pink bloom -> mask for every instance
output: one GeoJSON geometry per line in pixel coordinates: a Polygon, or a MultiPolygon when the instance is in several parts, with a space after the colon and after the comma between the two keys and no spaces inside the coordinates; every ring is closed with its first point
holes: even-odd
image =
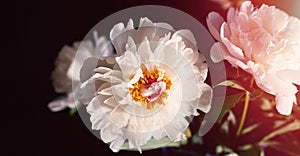
{"type": "Polygon", "coordinates": [[[211,50],[211,59],[215,62],[226,60],[236,67],[239,67],[253,75],[256,83],[261,89],[268,93],[276,96],[276,107],[279,113],[285,115],[291,114],[293,103],[297,104],[295,95],[298,91],[296,85],[300,85],[300,23],[299,19],[290,16],[286,13],[272,6],[262,5],[259,9],[254,9],[250,1],[245,1],[239,9],[230,8],[227,15],[227,22],[225,22],[219,14],[212,12],[208,15],[207,22],[208,27],[211,33],[218,42],[214,44],[211,50]]]}
{"type": "Polygon", "coordinates": [[[217,3],[225,10],[226,10],[231,7],[238,7],[246,0],[210,0],[217,3]]]}

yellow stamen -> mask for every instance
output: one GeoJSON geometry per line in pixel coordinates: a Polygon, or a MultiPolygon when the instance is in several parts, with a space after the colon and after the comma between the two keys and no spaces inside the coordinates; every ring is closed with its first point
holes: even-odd
{"type": "Polygon", "coordinates": [[[157,104],[161,105],[165,105],[164,100],[165,99],[168,97],[168,93],[165,91],[163,91],[163,92],[158,99],[152,102],[148,101],[147,97],[142,96],[142,90],[148,86],[149,87],[153,82],[157,82],[157,80],[165,82],[166,86],[166,90],[168,90],[171,88],[172,84],[171,80],[155,66],[153,71],[148,71],[146,67],[143,65],[141,66],[143,73],[143,77],[141,77],[134,85],[133,83],[133,88],[129,88],[129,90],[133,99],[138,102],[139,102],[148,109],[153,109],[157,104]]]}

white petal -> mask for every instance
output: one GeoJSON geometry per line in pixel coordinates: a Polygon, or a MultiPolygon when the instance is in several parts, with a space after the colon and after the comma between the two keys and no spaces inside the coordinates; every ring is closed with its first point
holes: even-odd
{"type": "Polygon", "coordinates": [[[84,104],[88,104],[97,93],[97,90],[102,90],[100,89],[106,88],[111,85],[109,84],[111,83],[102,83],[102,81],[101,80],[99,84],[99,81],[92,81],[84,83],[80,86],[80,88],[76,93],[76,97],[80,102],[84,104]]]}
{"type": "Polygon", "coordinates": [[[190,64],[195,64],[197,62],[198,56],[198,52],[197,51],[193,51],[193,49],[189,48],[185,48],[182,52],[185,57],[190,64]]]}
{"type": "Polygon", "coordinates": [[[146,17],[142,18],[140,18],[139,28],[149,26],[154,26],[153,22],[146,17]]]}
{"type": "Polygon", "coordinates": [[[97,73],[102,73],[100,74],[106,73],[112,71],[112,69],[105,67],[98,67],[94,69],[94,72],[97,73]]]}
{"type": "Polygon", "coordinates": [[[136,44],[132,37],[130,36],[128,36],[128,39],[125,47],[127,51],[129,51],[136,52],[137,50],[136,44]]]}
{"type": "Polygon", "coordinates": [[[137,80],[138,82],[140,78],[143,77],[143,72],[141,68],[138,68],[136,72],[135,73],[135,74],[131,80],[130,79],[130,84],[133,84],[137,82],[137,80]]]}
{"type": "Polygon", "coordinates": [[[200,85],[202,93],[199,101],[198,106],[197,108],[204,112],[204,113],[208,113],[211,108],[211,104],[213,92],[212,88],[206,84],[202,84],[200,85]]]}
{"type": "Polygon", "coordinates": [[[169,30],[174,30],[172,26],[166,23],[154,23],[146,17],[145,18],[141,18],[140,21],[139,28],[142,27],[150,26],[154,26],[158,28],[163,28],[169,30]]]}
{"type": "Polygon", "coordinates": [[[198,80],[200,82],[204,82],[206,80],[208,72],[208,67],[207,63],[204,62],[206,62],[205,57],[201,54],[199,54],[198,57],[197,62],[196,62],[194,67],[195,67],[198,69],[193,71],[195,71],[195,74],[197,74],[198,80]]]}
{"type": "Polygon", "coordinates": [[[175,142],[183,140],[187,139],[186,138],[186,137],[183,133],[188,126],[189,124],[184,118],[180,119],[181,118],[177,118],[175,119],[169,124],[165,127],[167,136],[173,141],[175,142]]]}
{"type": "Polygon", "coordinates": [[[113,69],[114,65],[111,63],[114,63],[114,57],[99,58],[93,57],[89,57],[91,58],[86,59],[82,65],[81,63],[80,74],[80,81],[83,82],[89,79],[90,79],[90,77],[94,75],[95,71],[94,70],[98,67],[107,67],[113,69]]]}
{"type": "Polygon", "coordinates": [[[146,36],[145,38],[141,44],[139,45],[137,54],[141,56],[141,61],[149,61],[150,57],[154,54],[153,53],[150,46],[149,40],[148,40],[146,36]]]}
{"type": "Polygon", "coordinates": [[[120,137],[111,142],[110,147],[111,150],[116,153],[117,152],[120,150],[123,145],[125,141],[126,140],[121,137],[120,137]]]}
{"type": "Polygon", "coordinates": [[[72,78],[72,80],[80,81],[80,71],[81,67],[86,59],[93,56],[93,46],[91,41],[83,41],[85,42],[81,42],[79,49],[77,51],[76,56],[74,60],[71,64],[68,71],[67,72],[68,77],[72,78]]]}
{"type": "Polygon", "coordinates": [[[124,80],[129,80],[132,74],[134,74],[134,71],[138,69],[140,65],[140,59],[133,53],[128,51],[124,53],[125,54],[119,57],[116,57],[116,60],[120,68],[123,73],[123,76],[124,80]]]}
{"type": "Polygon", "coordinates": [[[97,98],[99,97],[94,97],[90,103],[88,104],[86,108],[88,113],[91,114],[90,120],[91,120],[92,125],[92,129],[97,130],[99,130],[101,127],[101,122],[103,119],[105,115],[106,114],[102,111],[99,99],[97,98]]]}
{"type": "Polygon", "coordinates": [[[182,36],[190,42],[195,46],[197,45],[197,42],[193,34],[190,30],[186,29],[181,29],[183,30],[179,30],[174,33],[173,36],[179,35],[182,36]]]}
{"type": "Polygon", "coordinates": [[[48,108],[53,112],[57,112],[63,110],[68,107],[69,103],[68,99],[65,97],[61,98],[60,98],[50,102],[48,105],[48,108]]]}
{"type": "MultiPolygon", "coordinates": [[[[116,139],[117,139],[118,135],[113,134],[112,132],[113,132],[112,130],[112,126],[109,126],[102,128],[100,132],[100,136],[102,140],[102,141],[106,143],[111,142],[116,139]]],[[[109,124],[108,122],[107,124],[109,124]]]]}
{"type": "Polygon", "coordinates": [[[111,87],[107,87],[109,88],[102,89],[102,90],[98,92],[98,94],[103,95],[113,95],[113,92],[111,87]]]}
{"type": "Polygon", "coordinates": [[[117,104],[115,100],[114,96],[113,96],[109,98],[105,100],[104,99],[104,103],[112,107],[113,108],[117,106],[117,104]]]}
{"type": "Polygon", "coordinates": [[[105,57],[112,56],[114,55],[114,51],[112,45],[109,41],[105,36],[100,36],[99,38],[97,31],[93,31],[93,35],[95,42],[94,50],[92,51],[94,51],[94,55],[92,56],[99,57],[105,57]]]}
{"type": "Polygon", "coordinates": [[[124,32],[125,30],[124,24],[123,23],[119,23],[115,25],[112,29],[110,33],[110,39],[113,40],[118,36],[124,32]]]}
{"type": "Polygon", "coordinates": [[[180,110],[186,116],[194,115],[195,116],[199,115],[199,113],[197,111],[197,109],[201,110],[202,112],[207,113],[209,112],[211,108],[212,94],[213,92],[211,87],[206,84],[202,83],[203,84],[199,84],[201,95],[199,98],[195,99],[183,99],[180,110]]]}

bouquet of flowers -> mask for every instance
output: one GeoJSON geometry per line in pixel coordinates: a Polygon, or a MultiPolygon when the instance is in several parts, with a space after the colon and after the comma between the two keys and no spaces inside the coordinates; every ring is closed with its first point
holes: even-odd
{"type": "Polygon", "coordinates": [[[300,20],[273,6],[263,5],[256,7],[249,1],[218,1],[227,11],[226,19],[216,12],[212,12],[207,15],[206,25],[213,44],[206,44],[199,38],[204,37],[188,29],[177,29],[171,24],[163,22],[156,23],[149,18],[145,17],[140,18],[137,27],[130,17],[126,26],[122,23],[117,23],[110,29],[109,40],[104,36],[99,36],[99,32],[95,30],[90,32],[89,39],[81,42],[75,42],[72,47],[66,46],[60,52],[55,62],[56,67],[52,74],[53,85],[56,92],[66,95],[49,103],[49,109],[54,112],[69,108],[71,114],[77,112],[81,115],[88,128],[96,131],[95,136],[109,144],[110,149],[114,152],[121,150],[136,150],[140,152],[151,149],[168,147],[172,153],[182,153],[189,155],[262,155],[269,149],[274,149],[288,155],[300,155],[300,120],[299,111],[300,95],[298,91],[300,84],[300,20]],[[207,52],[203,46],[209,46],[207,52]],[[223,75],[224,79],[215,79],[223,75]],[[220,66],[224,68],[217,69],[220,66]]]}

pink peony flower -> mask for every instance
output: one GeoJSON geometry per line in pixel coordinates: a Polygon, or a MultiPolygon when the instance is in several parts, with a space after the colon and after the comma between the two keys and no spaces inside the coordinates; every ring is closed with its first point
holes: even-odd
{"type": "Polygon", "coordinates": [[[225,10],[226,10],[231,7],[238,7],[246,0],[210,0],[217,3],[225,10]]]}
{"type": "Polygon", "coordinates": [[[219,14],[212,12],[208,15],[207,22],[208,27],[211,33],[218,42],[214,44],[211,50],[211,59],[215,62],[226,60],[236,67],[239,67],[253,75],[256,83],[261,89],[268,93],[276,96],[276,107],[279,113],[285,115],[291,114],[293,103],[297,104],[295,95],[298,91],[296,85],[300,85],[300,23],[299,19],[291,16],[273,6],[263,5],[259,9],[254,9],[250,1],[245,1],[239,9],[234,8],[230,8],[227,15],[227,22],[225,22],[219,14]]]}

